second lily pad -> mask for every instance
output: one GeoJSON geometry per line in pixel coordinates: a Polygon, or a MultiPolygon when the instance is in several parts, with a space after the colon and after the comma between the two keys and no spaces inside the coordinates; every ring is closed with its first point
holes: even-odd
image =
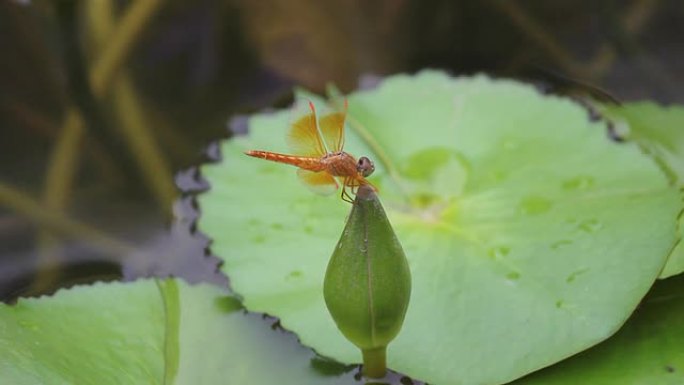
{"type": "MultiPolygon", "coordinates": [[[[346,151],[374,158],[379,165],[372,181],[380,186],[380,196],[408,258],[413,280],[412,300],[402,332],[388,350],[389,367],[434,384],[502,384],[576,353],[612,335],[624,322],[657,277],[675,240],[678,194],[655,163],[633,143],[616,144],[607,138],[604,125],[588,121],[586,111],[566,99],[540,95],[528,85],[479,77],[454,79],[437,72],[424,72],[416,76],[399,76],[388,79],[377,89],[349,95],[349,126],[346,151]]],[[[283,326],[296,332],[304,343],[342,362],[360,362],[359,352],[343,338],[326,312],[322,284],[327,262],[343,227],[348,205],[338,199],[314,196],[298,184],[292,168],[248,158],[241,153],[249,149],[282,150],[283,136],[288,123],[288,112],[251,117],[249,135],[224,143],[224,163],[203,168],[213,190],[199,198],[203,214],[199,226],[214,239],[213,252],[225,259],[224,269],[249,309],[279,316],[283,326]]]]}

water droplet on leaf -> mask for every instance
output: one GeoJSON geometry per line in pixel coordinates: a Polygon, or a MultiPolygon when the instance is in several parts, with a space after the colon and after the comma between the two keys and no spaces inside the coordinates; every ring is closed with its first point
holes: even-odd
{"type": "Polygon", "coordinates": [[[507,279],[512,280],[518,280],[520,277],[521,276],[519,272],[511,271],[513,272],[509,272],[506,276],[507,279]]]}
{"type": "Polygon", "coordinates": [[[597,219],[589,219],[583,221],[579,223],[578,228],[580,230],[589,233],[594,233],[600,230],[603,226],[597,219]]]}
{"type": "Polygon", "coordinates": [[[489,249],[488,254],[491,259],[497,260],[502,258],[509,254],[510,250],[510,248],[506,246],[498,246],[500,247],[496,247],[489,249]]]}
{"type": "Polygon", "coordinates": [[[564,181],[561,187],[566,190],[584,190],[593,187],[594,183],[593,177],[587,176],[580,176],[564,181]]]}
{"type": "Polygon", "coordinates": [[[573,243],[571,240],[563,239],[564,240],[559,240],[550,245],[553,250],[556,250],[568,246],[573,243]]]}
{"type": "Polygon", "coordinates": [[[568,283],[572,283],[577,277],[589,271],[589,269],[585,268],[573,272],[566,278],[566,282],[568,283]]]}
{"type": "Polygon", "coordinates": [[[287,280],[297,279],[301,277],[303,273],[302,272],[298,270],[293,270],[295,271],[291,271],[286,277],[286,281],[287,280]]]}
{"type": "Polygon", "coordinates": [[[520,205],[520,209],[522,213],[530,215],[536,215],[541,214],[547,212],[551,208],[552,204],[548,199],[542,197],[536,196],[529,196],[522,199],[520,205]]]}
{"type": "Polygon", "coordinates": [[[425,208],[430,206],[434,203],[440,200],[440,197],[435,194],[425,192],[421,193],[416,193],[411,199],[413,206],[419,208],[425,208]]]}

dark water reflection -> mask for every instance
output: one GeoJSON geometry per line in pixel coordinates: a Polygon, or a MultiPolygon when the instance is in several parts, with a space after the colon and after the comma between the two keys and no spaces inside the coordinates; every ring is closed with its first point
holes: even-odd
{"type": "Polygon", "coordinates": [[[0,297],[8,298],[20,292],[38,294],[66,284],[66,277],[90,275],[87,263],[120,265],[126,278],[148,275],[177,275],[192,280],[220,281],[215,276],[216,259],[205,257],[206,240],[182,233],[193,226],[174,225],[174,202],[186,189],[203,190],[209,187],[194,170],[179,171],[208,160],[220,160],[217,139],[246,133],[245,113],[287,104],[291,87],[296,84],[321,92],[330,80],[343,90],[374,87],[383,75],[435,66],[459,74],[479,71],[531,80],[552,92],[600,96],[603,90],[619,99],[650,98],[665,101],[682,101],[684,70],[676,64],[684,53],[679,47],[684,12],[676,1],[622,3],[564,0],[551,4],[485,1],[381,1],[374,5],[333,0],[325,3],[303,1],[283,7],[258,6],[251,2],[174,2],[144,9],[133,1],[59,2],[40,0],[30,2],[10,1],[0,2],[0,46],[6,54],[0,62],[0,184],[65,220],[71,220],[130,248],[130,254],[77,232],[53,236],[45,224],[0,193],[0,297]],[[143,10],[128,39],[118,40],[117,27],[127,28],[125,14],[143,10]],[[109,67],[100,65],[114,42],[123,44],[109,67]],[[163,257],[173,248],[179,251],[172,258],[163,257]]]}

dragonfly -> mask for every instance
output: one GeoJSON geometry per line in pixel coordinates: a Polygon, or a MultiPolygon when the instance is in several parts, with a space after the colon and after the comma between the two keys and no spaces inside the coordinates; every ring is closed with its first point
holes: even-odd
{"type": "Polygon", "coordinates": [[[255,150],[246,151],[245,154],[254,157],[298,167],[297,176],[310,190],[321,195],[330,195],[336,192],[341,184],[342,188],[341,199],[352,204],[353,200],[347,189],[354,195],[360,186],[370,186],[374,191],[378,191],[366,178],[374,172],[374,163],[367,157],[363,156],[358,159],[343,150],[345,138],[344,128],[348,106],[346,99],[343,110],[331,112],[318,118],[315,106],[310,100],[308,104],[308,111],[302,102],[295,104],[293,119],[286,137],[286,141],[292,154],[284,154],[267,151],[255,150]]]}

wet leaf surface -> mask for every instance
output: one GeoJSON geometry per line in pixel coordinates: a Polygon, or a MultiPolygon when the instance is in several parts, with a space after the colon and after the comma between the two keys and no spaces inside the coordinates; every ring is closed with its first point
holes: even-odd
{"type": "MultiPolygon", "coordinates": [[[[658,166],[633,143],[616,144],[607,138],[605,125],[588,121],[586,111],[565,98],[542,96],[531,88],[511,81],[495,81],[482,77],[452,79],[437,72],[424,72],[414,76],[395,76],[373,90],[349,95],[350,127],[345,150],[374,158],[378,167],[372,181],[380,187],[383,204],[407,255],[413,278],[412,299],[403,330],[388,351],[389,367],[435,384],[470,383],[492,384],[506,382],[575,354],[609,337],[623,324],[660,272],[675,241],[675,222],[680,198],[658,166]]],[[[252,116],[248,135],[223,144],[224,163],[202,168],[213,189],[199,198],[202,215],[198,227],[213,239],[212,252],[226,260],[223,268],[248,309],[279,316],[282,326],[297,333],[303,343],[344,363],[360,362],[359,352],[340,335],[325,308],[321,289],[327,261],[343,227],[348,205],[336,199],[314,196],[297,184],[294,169],[245,157],[241,152],[251,149],[284,150],[284,133],[288,123],[288,112],[252,116]]]]}
{"type": "MultiPolygon", "coordinates": [[[[680,189],[684,189],[684,108],[677,106],[663,107],[651,102],[640,102],[636,103],[629,103],[622,106],[606,107],[606,115],[626,133],[627,138],[637,143],[658,160],[659,163],[680,189]]],[[[666,278],[684,272],[684,245],[680,242],[672,252],[661,274],[661,278],[666,278]]],[[[680,217],[679,226],[679,238],[684,237],[684,217],[680,217]]]]}
{"type": "Polygon", "coordinates": [[[681,347],[681,342],[684,338],[684,330],[681,326],[684,322],[684,277],[679,276],[657,283],[632,317],[618,333],[605,342],[574,357],[515,382],[514,385],[567,385],[583,383],[601,385],[644,384],[677,385],[684,381],[684,351],[681,347]]]}

